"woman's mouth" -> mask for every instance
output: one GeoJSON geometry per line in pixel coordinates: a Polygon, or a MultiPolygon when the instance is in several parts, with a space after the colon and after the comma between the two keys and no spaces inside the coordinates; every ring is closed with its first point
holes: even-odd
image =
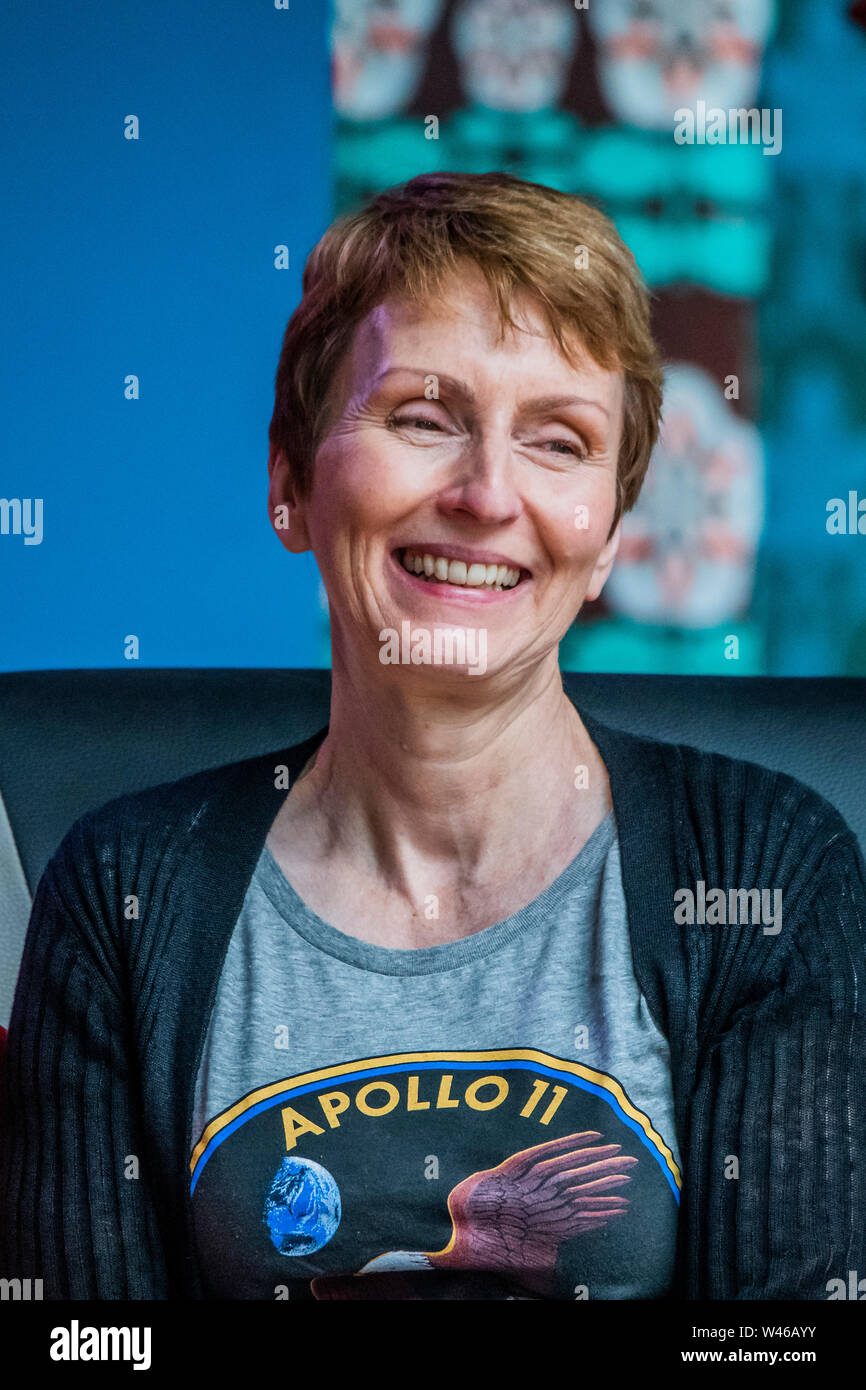
{"type": "Polygon", "coordinates": [[[502,564],[487,564],[479,562],[468,562],[460,559],[408,548],[396,552],[399,562],[409,574],[433,584],[443,584],[486,592],[498,592],[514,588],[520,583],[526,572],[518,568],[502,564]]]}

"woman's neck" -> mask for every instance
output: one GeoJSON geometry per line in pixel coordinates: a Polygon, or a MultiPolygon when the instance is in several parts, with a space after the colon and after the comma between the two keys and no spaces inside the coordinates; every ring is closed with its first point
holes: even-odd
{"type": "Polygon", "coordinates": [[[604,765],[563,686],[557,663],[487,700],[480,686],[466,699],[414,695],[398,685],[350,680],[335,666],[329,731],[314,760],[292,789],[279,820],[284,833],[290,825],[297,854],[357,865],[412,902],[422,892],[516,880],[540,859],[564,867],[606,813],[611,801],[604,765]]]}

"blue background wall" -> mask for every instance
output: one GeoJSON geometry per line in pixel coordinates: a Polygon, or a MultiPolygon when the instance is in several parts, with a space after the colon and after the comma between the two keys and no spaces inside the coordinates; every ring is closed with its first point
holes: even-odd
{"type": "Polygon", "coordinates": [[[282,331],[299,294],[303,261],[331,217],[328,6],[318,0],[291,0],[291,9],[227,0],[200,5],[157,0],[134,6],[6,1],[3,86],[8,122],[2,181],[12,216],[2,221],[0,252],[5,275],[7,361],[0,386],[4,427],[0,497],[44,498],[44,539],[26,547],[21,536],[0,534],[0,669],[124,666],[123,638],[138,635],[141,665],[327,665],[315,563],[286,554],[270,530],[266,508],[267,429],[282,331]],[[274,247],[283,242],[290,249],[290,270],[274,269],[274,247]],[[124,139],[124,118],[133,112],[140,120],[140,139],[124,139]],[[124,377],[140,377],[140,400],[124,399],[124,377]]]}

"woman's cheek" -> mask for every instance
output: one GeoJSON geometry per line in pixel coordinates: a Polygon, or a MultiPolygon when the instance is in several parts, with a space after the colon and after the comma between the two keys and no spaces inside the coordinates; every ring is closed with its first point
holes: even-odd
{"type": "Polygon", "coordinates": [[[372,439],[363,439],[354,453],[351,465],[352,474],[357,486],[363,486],[365,490],[380,498],[391,497],[397,498],[404,493],[411,493],[417,486],[417,480],[423,476],[425,463],[429,471],[429,459],[425,459],[423,450],[415,449],[403,439],[390,433],[384,433],[372,439]]]}
{"type": "Polygon", "coordinates": [[[382,451],[365,447],[362,440],[345,441],[343,448],[332,450],[327,473],[327,490],[322,496],[322,505],[332,523],[339,516],[345,521],[373,514],[381,508],[383,499],[394,491],[401,472],[395,465],[395,460],[382,457],[382,451]]]}
{"type": "Polygon", "coordinates": [[[577,561],[595,557],[601,550],[606,540],[613,517],[613,508],[610,499],[606,498],[595,501],[586,500],[573,504],[568,526],[565,528],[564,545],[566,550],[577,561]]]}

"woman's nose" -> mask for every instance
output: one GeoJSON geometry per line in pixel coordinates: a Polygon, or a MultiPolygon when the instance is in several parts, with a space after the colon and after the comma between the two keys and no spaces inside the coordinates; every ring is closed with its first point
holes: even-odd
{"type": "Polygon", "coordinates": [[[521,502],[516,485],[514,462],[510,438],[485,435],[470,442],[455,463],[454,477],[440,493],[439,505],[446,514],[462,511],[485,523],[503,523],[520,513],[521,502]]]}

